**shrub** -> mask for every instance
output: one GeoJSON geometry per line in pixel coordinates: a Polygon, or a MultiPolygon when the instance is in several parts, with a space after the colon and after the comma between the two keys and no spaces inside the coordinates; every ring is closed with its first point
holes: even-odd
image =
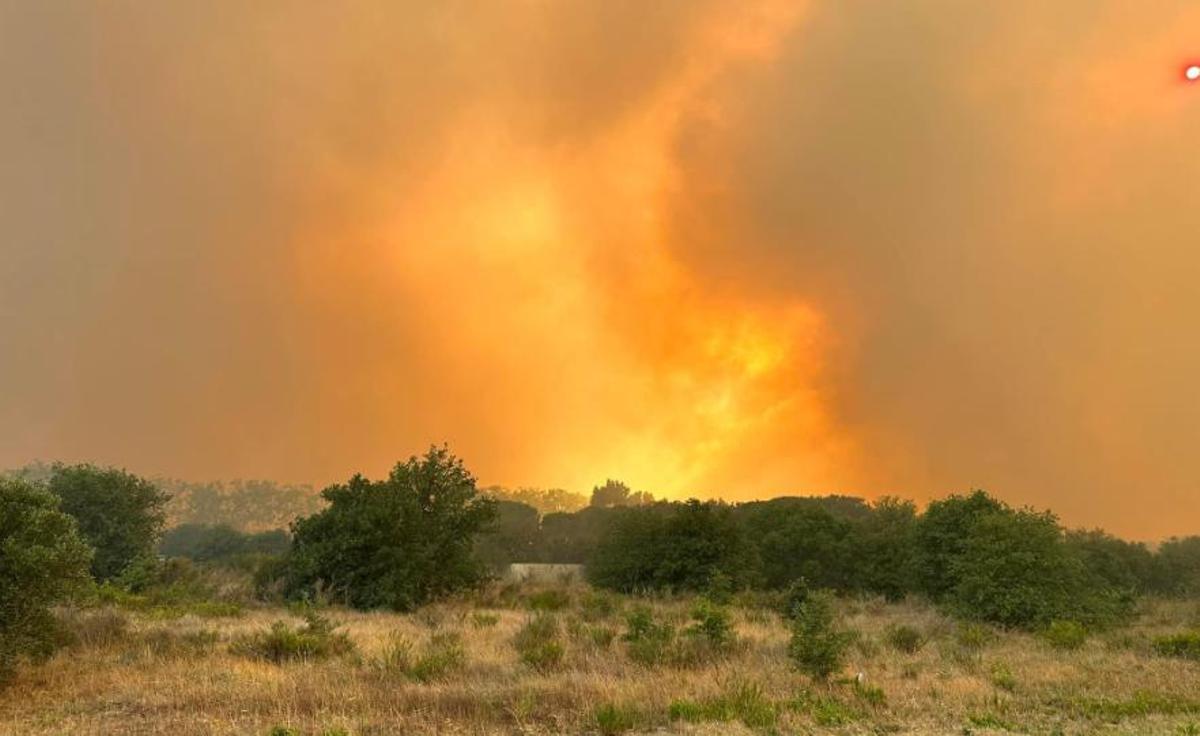
{"type": "Polygon", "coordinates": [[[594,719],[600,733],[604,736],[614,736],[632,730],[637,724],[637,713],[633,709],[610,704],[605,704],[598,707],[594,712],[594,719]]]}
{"type": "Polygon", "coordinates": [[[834,727],[846,725],[859,719],[860,715],[858,711],[839,701],[831,698],[818,698],[812,705],[810,711],[815,722],[821,727],[834,727]]]}
{"type": "Polygon", "coordinates": [[[1152,642],[1152,648],[1158,655],[1200,661],[1200,632],[1189,632],[1171,635],[1167,635],[1155,637],[1152,642]]]}
{"type": "Polygon", "coordinates": [[[718,605],[727,605],[732,602],[734,594],[734,581],[727,574],[720,570],[716,570],[709,579],[704,592],[705,597],[710,601],[718,605]]]}
{"type": "Polygon", "coordinates": [[[310,597],[325,591],[355,607],[366,609],[385,607],[400,611],[409,611],[433,599],[477,585],[486,578],[486,570],[475,554],[475,538],[486,529],[495,516],[495,501],[477,494],[473,477],[461,463],[444,448],[433,448],[422,458],[415,457],[396,465],[387,479],[376,483],[357,475],[345,484],[329,487],[321,494],[329,505],[322,511],[293,524],[293,545],[288,564],[287,587],[293,597],[310,597]]]}
{"type": "Polygon", "coordinates": [[[949,596],[957,580],[953,567],[957,558],[965,552],[976,521],[983,516],[1004,509],[1000,502],[981,490],[966,496],[956,495],[932,502],[918,520],[914,529],[915,569],[919,571],[916,582],[920,591],[936,602],[949,596]]]}
{"type": "Polygon", "coordinates": [[[1015,692],[1018,683],[1016,677],[1008,667],[1001,662],[993,667],[991,675],[992,684],[999,689],[1008,692],[1015,692]]]}
{"type": "Polygon", "coordinates": [[[730,614],[724,609],[706,599],[702,599],[691,610],[692,625],[684,630],[684,635],[701,645],[706,652],[715,654],[727,652],[737,641],[737,636],[733,631],[733,625],[730,621],[730,614]]]}
{"type": "Polygon", "coordinates": [[[835,622],[832,596],[826,592],[811,593],[798,611],[791,628],[792,633],[789,648],[789,655],[800,670],[814,679],[823,681],[840,668],[847,648],[854,638],[852,634],[840,629],[835,622]]]}
{"type": "Polygon", "coordinates": [[[1130,592],[1114,589],[1088,570],[1077,549],[1066,544],[1062,530],[1053,514],[1024,510],[1016,511],[1002,505],[996,509],[974,515],[963,539],[958,540],[957,554],[947,561],[950,584],[942,598],[953,611],[965,617],[1009,627],[1032,629],[1044,627],[1056,619],[1071,620],[1093,625],[1107,625],[1128,617],[1134,600],[1130,592]]]}
{"type": "Polygon", "coordinates": [[[857,699],[869,705],[874,708],[881,708],[885,706],[887,702],[886,693],[879,687],[867,685],[857,680],[854,683],[854,693],[857,699]]]}
{"type": "MultiPolygon", "coordinates": [[[[833,499],[812,499],[783,498],[740,506],[739,513],[746,528],[747,538],[752,541],[758,562],[758,571],[766,588],[785,589],[791,582],[802,578],[815,587],[848,590],[853,586],[858,567],[856,540],[851,537],[855,526],[845,513],[846,509],[834,507],[841,502],[828,503],[833,499]]],[[[870,513],[861,501],[854,500],[852,513],[870,513]]]]}
{"type": "Polygon", "coordinates": [[[91,552],[78,533],[76,522],[59,508],[59,500],[46,490],[24,482],[0,477],[0,683],[19,658],[48,656],[58,642],[57,625],[49,608],[80,588],[87,579],[91,552]]]}
{"type": "Polygon", "coordinates": [[[798,614],[801,608],[807,600],[811,590],[803,577],[790,582],[786,590],[782,602],[781,615],[788,620],[794,619],[798,614]]]}
{"type": "Polygon", "coordinates": [[[621,508],[614,511],[588,563],[587,574],[589,581],[598,587],[625,592],[647,590],[702,591],[719,575],[727,576],[733,588],[748,582],[754,573],[753,549],[731,508],[724,503],[692,501],[680,504],[661,503],[650,506],[621,508]]]}
{"type": "Polygon", "coordinates": [[[911,626],[901,625],[889,627],[885,635],[886,642],[894,649],[905,654],[915,654],[924,644],[924,638],[920,632],[911,626]]]}
{"type": "Polygon", "coordinates": [[[996,632],[987,626],[976,622],[963,622],[958,625],[955,636],[955,641],[960,648],[973,652],[978,652],[994,642],[999,638],[996,632]]]}
{"type": "Polygon", "coordinates": [[[262,659],[278,664],[291,660],[319,660],[348,654],[354,651],[354,644],[345,633],[337,632],[328,619],[311,612],[305,616],[304,626],[294,628],[281,621],[275,622],[269,630],[239,637],[230,647],[230,651],[239,655],[262,659]]]}
{"type": "Polygon", "coordinates": [[[735,681],[729,687],[726,693],[718,697],[701,701],[681,700],[672,701],[668,709],[668,715],[671,721],[682,721],[693,723],[712,721],[725,723],[735,721],[740,721],[750,728],[772,729],[778,718],[778,708],[766,698],[760,684],[742,681],[735,681]]]}
{"type": "Polygon", "coordinates": [[[1040,633],[1042,637],[1052,648],[1063,650],[1076,650],[1082,647],[1087,640],[1088,632],[1084,626],[1074,621],[1054,621],[1040,633]]]}
{"type": "Polygon", "coordinates": [[[559,622],[552,614],[539,613],[526,623],[514,638],[514,645],[522,662],[540,672],[550,671],[561,665],[565,651],[562,643],[559,622]]]}
{"type": "Polygon", "coordinates": [[[466,654],[459,635],[452,633],[434,634],[424,651],[405,671],[408,677],[417,682],[426,683],[442,679],[448,674],[462,668],[466,661],[466,654]]]}
{"type": "Polygon", "coordinates": [[[626,616],[626,632],[622,638],[627,644],[627,653],[631,660],[640,664],[651,666],[660,664],[668,660],[675,637],[674,629],[669,624],[656,621],[650,609],[644,606],[638,606],[626,616]]]}
{"type": "MultiPolygon", "coordinates": [[[[818,725],[827,728],[847,725],[864,717],[866,712],[857,704],[844,702],[830,695],[816,696],[806,690],[787,705],[790,710],[810,715],[818,725]]],[[[882,692],[875,688],[861,688],[856,684],[855,691],[859,698],[873,705],[883,704],[882,692]]]]}

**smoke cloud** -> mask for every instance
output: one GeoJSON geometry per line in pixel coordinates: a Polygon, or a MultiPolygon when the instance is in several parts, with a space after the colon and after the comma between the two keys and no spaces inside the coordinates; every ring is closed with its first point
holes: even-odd
{"type": "Polygon", "coordinates": [[[0,360],[0,466],[41,458],[85,459],[193,478],[255,476],[322,484],[361,470],[373,475],[433,442],[448,441],[484,482],[587,488],[611,475],[655,493],[746,498],[795,493],[898,494],[923,499],[981,486],[1014,503],[1054,507],[1067,521],[1149,538],[1197,530],[1200,408],[1196,233],[1200,233],[1200,89],[1182,84],[1180,71],[1200,33],[1200,10],[1186,0],[966,3],[955,0],[598,2],[409,3],[116,3],[8,3],[0,8],[0,360]]]}

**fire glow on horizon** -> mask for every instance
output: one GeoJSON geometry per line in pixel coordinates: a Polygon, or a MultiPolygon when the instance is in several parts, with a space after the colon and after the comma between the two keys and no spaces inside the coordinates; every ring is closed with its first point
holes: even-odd
{"type": "Polygon", "coordinates": [[[1200,33],[1200,6],[1179,0],[845,3],[823,0],[436,3],[350,0],[341,4],[9,3],[0,7],[0,82],[15,93],[0,120],[0,197],[8,229],[0,249],[0,419],[13,430],[0,445],[0,468],[39,459],[88,460],[192,479],[261,477],[318,484],[383,473],[396,460],[444,441],[487,483],[587,489],[611,476],[658,495],[748,498],[808,492],[930,497],[981,486],[1013,503],[1055,508],[1068,521],[1144,536],[1189,532],[1200,520],[1195,428],[1200,425],[1200,349],[1194,340],[1200,155],[1193,138],[1200,64],[1186,55],[1200,33]]]}

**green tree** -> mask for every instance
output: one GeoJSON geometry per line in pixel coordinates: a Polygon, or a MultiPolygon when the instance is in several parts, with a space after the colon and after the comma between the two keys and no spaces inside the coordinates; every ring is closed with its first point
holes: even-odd
{"type": "Polygon", "coordinates": [[[815,499],[784,498],[743,506],[741,512],[749,537],[756,548],[764,586],[782,590],[801,578],[816,588],[847,590],[853,587],[855,563],[851,534],[853,529],[851,521],[828,510],[824,504],[814,503],[815,499]]]}
{"type": "Polygon", "coordinates": [[[914,560],[917,573],[915,583],[919,590],[935,601],[941,601],[956,584],[951,568],[955,560],[964,552],[977,519],[985,515],[1005,509],[1004,505],[979,489],[968,496],[954,495],[939,501],[932,501],[914,529],[914,560]]]}
{"type": "Polygon", "coordinates": [[[910,501],[886,497],[873,504],[871,515],[855,524],[852,546],[856,560],[856,587],[897,601],[913,590],[914,564],[914,539],[917,521],[916,506],[910,501]]]}
{"type": "Polygon", "coordinates": [[[433,448],[423,457],[397,464],[386,480],[374,482],[359,475],[323,491],[327,509],[293,523],[293,546],[288,565],[288,590],[294,596],[324,591],[360,609],[385,608],[408,611],[430,600],[479,583],[487,576],[483,565],[474,553],[476,539],[492,522],[496,515],[495,502],[477,493],[474,476],[445,448],[433,448]]]}
{"type": "Polygon", "coordinates": [[[1120,590],[1142,593],[1151,591],[1154,583],[1155,557],[1144,544],[1122,540],[1100,530],[1070,531],[1066,536],[1066,544],[1081,560],[1088,571],[1096,580],[1097,584],[1120,590]]]}
{"type": "Polygon", "coordinates": [[[1040,628],[1058,619],[1089,624],[1107,624],[1127,614],[1132,599],[1090,574],[1081,557],[1065,543],[1062,529],[1051,512],[1015,511],[1006,507],[977,517],[972,525],[961,552],[949,565],[949,574],[954,583],[946,598],[951,609],[966,617],[1017,628],[1040,628]]]}
{"type": "Polygon", "coordinates": [[[588,505],[588,498],[582,494],[572,492],[557,488],[543,489],[527,487],[509,488],[498,486],[491,486],[479,489],[481,493],[497,500],[524,504],[535,508],[540,515],[555,513],[569,513],[578,511],[588,505]]]}
{"type": "Polygon", "coordinates": [[[45,489],[20,480],[0,478],[0,683],[18,658],[43,656],[52,651],[55,631],[50,607],[87,580],[92,551],[79,536],[76,521],[59,509],[59,500],[45,489]]]}
{"type": "Polygon", "coordinates": [[[590,506],[601,508],[648,505],[654,503],[654,498],[649,492],[633,491],[625,484],[616,480],[608,479],[605,484],[594,488],[590,499],[590,506]]]}
{"type": "Polygon", "coordinates": [[[91,566],[92,576],[101,581],[116,578],[134,560],[153,555],[164,525],[164,508],[169,498],[153,483],[123,470],[84,465],[55,465],[48,483],[49,489],[60,498],[62,510],[74,518],[84,539],[96,550],[91,566]]]}
{"type": "Polygon", "coordinates": [[[788,652],[798,669],[816,680],[823,681],[840,669],[847,649],[854,638],[852,634],[842,629],[836,621],[833,597],[828,592],[816,591],[807,595],[804,602],[800,604],[791,621],[791,637],[788,652]]]}
{"type": "Polygon", "coordinates": [[[1154,558],[1151,584],[1154,592],[1171,596],[1187,596],[1194,597],[1200,595],[1200,535],[1181,538],[1173,538],[1161,544],[1154,558]]]}
{"type": "Polygon", "coordinates": [[[734,588],[753,583],[757,568],[753,547],[748,542],[744,531],[728,505],[715,502],[701,502],[694,499],[682,504],[661,503],[646,507],[625,508],[614,514],[588,565],[588,579],[598,586],[624,591],[648,589],[683,591],[704,591],[719,576],[725,577],[734,588]]]}

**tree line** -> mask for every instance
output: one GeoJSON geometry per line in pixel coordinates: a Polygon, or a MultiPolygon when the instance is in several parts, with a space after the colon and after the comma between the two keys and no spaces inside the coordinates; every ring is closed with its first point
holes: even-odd
{"type": "Polygon", "coordinates": [[[544,502],[545,509],[478,490],[474,476],[444,447],[397,464],[385,479],[372,480],[359,475],[323,490],[319,507],[282,530],[248,533],[224,524],[185,524],[166,531],[169,495],[155,483],[121,470],[84,465],[52,465],[39,477],[0,477],[0,673],[18,658],[48,652],[54,640],[50,606],[89,586],[147,587],[170,556],[208,564],[239,564],[253,570],[263,595],[404,611],[485,582],[511,562],[580,563],[593,586],[633,594],[703,593],[716,599],[744,590],[801,599],[814,589],[897,598],[918,595],[961,617],[1017,628],[1039,628],[1064,620],[1092,627],[1120,624],[1140,595],[1200,596],[1200,536],[1169,540],[1155,549],[1098,531],[1069,531],[1050,512],[1013,508],[982,491],[940,499],[921,511],[912,502],[888,497],[872,503],[853,497],[785,498],[736,504],[708,501],[667,502],[613,480],[595,488],[589,501],[560,491],[524,493],[527,500],[544,502]]]}

